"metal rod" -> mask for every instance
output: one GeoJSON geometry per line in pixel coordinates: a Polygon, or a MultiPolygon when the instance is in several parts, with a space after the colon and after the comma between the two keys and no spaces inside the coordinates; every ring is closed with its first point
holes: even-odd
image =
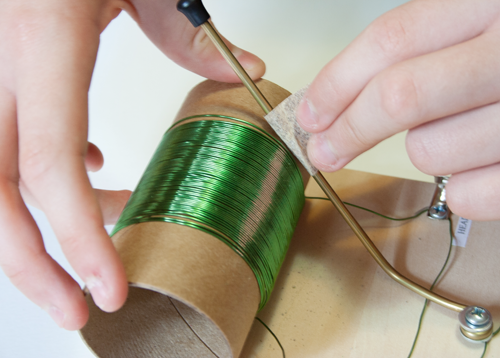
{"type": "Polygon", "coordinates": [[[320,172],[313,177],[320,187],[325,193],[350,227],[380,267],[392,278],[397,282],[409,289],[424,297],[449,309],[459,312],[466,308],[466,306],[448,299],[437,294],[417,284],[400,274],[385,258],[368,236],[360,225],[352,215],[338,196],[320,172]]]}
{"type": "Polygon", "coordinates": [[[201,26],[231,67],[264,111],[267,115],[273,108],[256,85],[224,42],[209,21],[205,21],[201,26]]]}
{"type": "MultiPolygon", "coordinates": [[[[465,305],[449,300],[411,281],[396,271],[384,257],[346,207],[322,174],[319,172],[313,177],[341,215],[380,267],[392,278],[397,282],[420,295],[434,302],[454,311],[460,312],[466,308],[465,305]]],[[[235,57],[223,41],[212,25],[207,21],[201,25],[201,26],[212,41],[252,95],[264,111],[267,114],[272,111],[272,107],[235,57]]]]}

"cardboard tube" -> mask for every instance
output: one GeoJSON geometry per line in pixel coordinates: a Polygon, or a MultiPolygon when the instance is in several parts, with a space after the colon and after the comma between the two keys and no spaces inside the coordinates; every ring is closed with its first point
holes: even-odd
{"type": "MultiPolygon", "coordinates": [[[[252,324],[260,302],[260,292],[254,274],[244,260],[225,244],[213,236],[186,226],[160,222],[148,222],[129,226],[116,233],[112,239],[125,267],[130,285],[129,296],[123,308],[115,313],[105,313],[99,310],[88,293],[86,298],[90,308],[90,320],[81,331],[81,335],[91,350],[99,357],[105,358],[176,357],[182,358],[203,357],[238,357],[252,324]]],[[[176,121],[189,116],[200,114],[217,114],[231,116],[254,123],[277,137],[263,117],[264,113],[242,85],[204,81],[191,91],[176,117],[176,121]]],[[[273,107],[289,96],[289,92],[270,82],[263,80],[256,82],[273,107]]],[[[309,180],[306,171],[300,166],[304,181],[309,180]]]]}

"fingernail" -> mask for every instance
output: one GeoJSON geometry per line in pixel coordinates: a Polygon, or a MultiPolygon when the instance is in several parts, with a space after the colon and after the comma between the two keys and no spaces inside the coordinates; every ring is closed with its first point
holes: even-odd
{"type": "Polygon", "coordinates": [[[337,162],[338,158],[332,146],[329,141],[323,133],[311,136],[309,143],[309,155],[314,163],[315,164],[324,170],[334,170],[337,162]]]}
{"type": "Polygon", "coordinates": [[[64,312],[55,306],[50,306],[46,311],[57,325],[62,328],[64,327],[65,316],[64,312]]]}
{"type": "Polygon", "coordinates": [[[89,290],[96,305],[102,310],[108,312],[107,306],[107,302],[109,298],[108,291],[107,287],[106,287],[101,278],[95,276],[90,278],[86,281],[86,285],[89,290]]]}
{"type": "Polygon", "coordinates": [[[238,47],[234,46],[231,52],[232,52],[235,57],[238,58],[244,53],[244,51],[238,47]]]}
{"type": "Polygon", "coordinates": [[[316,110],[314,106],[307,98],[303,98],[300,103],[297,111],[297,115],[300,123],[304,125],[308,129],[314,129],[318,127],[319,118],[316,110]]]}

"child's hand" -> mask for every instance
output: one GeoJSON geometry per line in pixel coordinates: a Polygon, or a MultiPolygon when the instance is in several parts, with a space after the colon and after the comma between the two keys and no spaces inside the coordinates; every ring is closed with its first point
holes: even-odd
{"type": "Polygon", "coordinates": [[[322,70],[311,85],[298,110],[299,122],[305,130],[316,133],[309,143],[308,151],[310,159],[320,170],[333,171],[340,169],[357,156],[388,137],[408,129],[407,148],[410,158],[417,168],[428,174],[437,175],[453,174],[447,186],[448,204],[457,215],[476,220],[500,220],[500,0],[413,0],[387,13],[375,21],[351,44],[322,70]]]}
{"type": "MultiPolygon", "coordinates": [[[[127,10],[159,48],[180,65],[203,76],[222,81],[237,81],[236,77],[215,48],[199,29],[195,29],[176,9],[176,0],[140,0],[134,1],[110,0],[0,0],[0,265],[12,282],[32,301],[47,311],[60,326],[72,330],[81,328],[87,321],[88,311],[80,286],[46,253],[40,233],[25,204],[25,200],[39,207],[45,212],[69,262],[90,290],[95,301],[104,311],[115,311],[124,304],[127,293],[127,279],[121,262],[103,226],[103,213],[114,221],[128,198],[129,192],[94,192],[87,177],[87,169],[94,170],[102,166],[102,157],[98,149],[87,142],[88,91],[99,43],[99,35],[122,8],[127,10]]],[[[266,66],[257,57],[232,47],[243,64],[255,79],[263,75],[266,66]]]]}

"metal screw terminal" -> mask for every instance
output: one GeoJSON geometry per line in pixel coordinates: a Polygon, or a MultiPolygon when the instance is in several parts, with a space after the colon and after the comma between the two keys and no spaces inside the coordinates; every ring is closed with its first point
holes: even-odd
{"type": "Polygon", "coordinates": [[[489,324],[491,321],[491,316],[487,310],[481,307],[470,307],[466,309],[465,316],[466,321],[472,325],[477,326],[481,326],[489,324]]]}
{"type": "Polygon", "coordinates": [[[446,200],[446,192],[445,187],[448,181],[449,177],[445,176],[436,176],[435,179],[437,186],[434,193],[430,207],[427,214],[429,218],[440,220],[443,220],[448,218],[450,214],[450,211],[447,205],[446,200]]]}
{"type": "Polygon", "coordinates": [[[443,220],[449,217],[449,210],[446,204],[441,206],[433,206],[429,209],[428,214],[429,217],[433,219],[443,220]]]}
{"type": "Polygon", "coordinates": [[[491,313],[487,309],[477,306],[469,306],[459,313],[460,330],[465,339],[476,343],[487,342],[491,339],[493,332],[493,325],[491,313]]]}

